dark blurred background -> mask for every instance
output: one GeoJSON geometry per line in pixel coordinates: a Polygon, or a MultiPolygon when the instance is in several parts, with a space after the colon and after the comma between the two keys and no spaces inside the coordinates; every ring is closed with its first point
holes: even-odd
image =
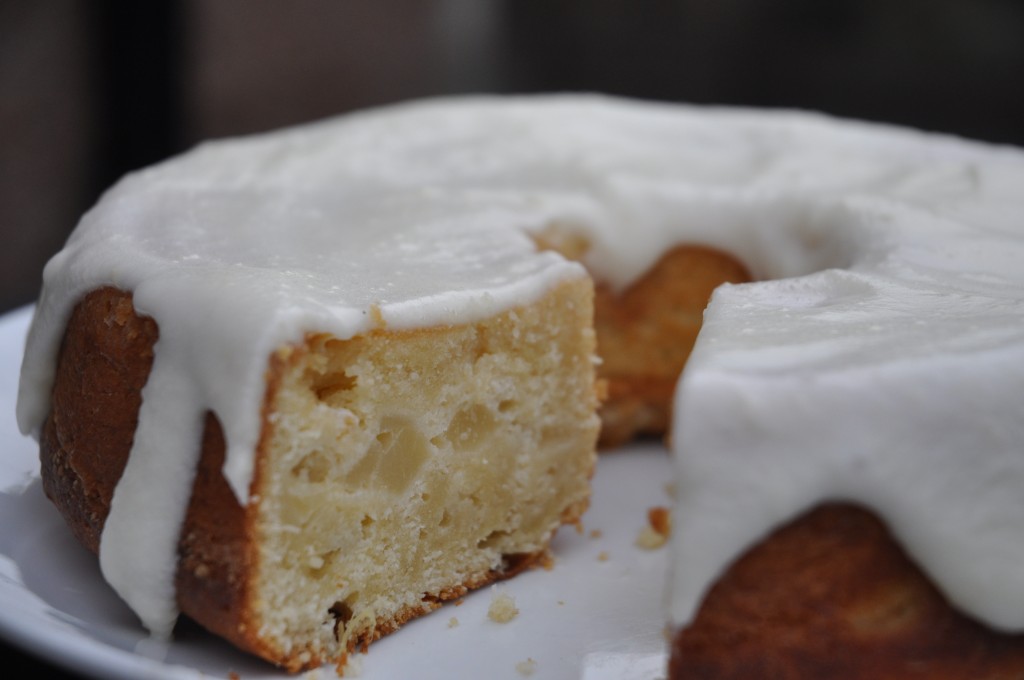
{"type": "Polygon", "coordinates": [[[0,312],[31,301],[37,293],[42,263],[60,247],[79,216],[122,173],[184,150],[203,138],[254,132],[411,97],[466,92],[598,91],[664,100],[818,109],[845,116],[887,121],[1007,143],[1024,144],[1024,1],[1020,0],[415,0],[176,0],[0,0],[0,265],[0,312]]]}
{"type": "Polygon", "coordinates": [[[184,150],[205,138],[261,131],[356,109],[421,96],[470,92],[596,91],[660,100],[816,109],[845,116],[902,124],[1024,146],[1024,0],[174,0],[0,0],[0,312],[31,302],[37,295],[43,263],[61,246],[82,212],[121,174],[184,150]]]}

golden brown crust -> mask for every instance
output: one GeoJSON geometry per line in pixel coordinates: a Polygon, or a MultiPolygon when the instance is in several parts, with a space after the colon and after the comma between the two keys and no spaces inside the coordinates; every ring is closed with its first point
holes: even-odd
{"type": "Polygon", "coordinates": [[[92,293],[76,306],[69,321],[69,328],[78,329],[65,335],[57,364],[51,411],[43,426],[40,439],[41,473],[45,492],[60,510],[77,538],[93,552],[98,552],[100,532],[107,515],[114,487],[123,471],[134,436],[142,389],[152,364],[157,328],[153,320],[135,315],[130,298],[109,287],[92,293]]]}
{"type": "Polygon", "coordinates": [[[940,680],[1024,677],[1024,635],[998,634],[955,610],[907,556],[875,514],[847,503],[822,505],[772,534],[738,560],[712,587],[692,625],[675,634],[669,673],[672,680],[773,678],[784,679],[820,678],[877,680],[918,677],[940,680]]]}
{"type": "Polygon", "coordinates": [[[248,538],[252,533],[252,514],[240,506],[221,471],[225,454],[225,442],[219,421],[211,414],[207,414],[202,443],[202,451],[198,465],[191,498],[179,541],[178,562],[175,581],[179,609],[211,631],[241,647],[259,653],[260,642],[247,622],[250,598],[248,575],[254,562],[248,538]]]}
{"type": "MultiPolygon", "coordinates": [[[[90,292],[73,310],[58,358],[51,413],[44,424],[41,439],[41,474],[46,494],[64,516],[76,537],[90,550],[98,554],[100,537],[116,484],[123,472],[134,438],[143,387],[151,369],[158,328],[153,319],[135,314],[131,295],[110,287],[90,292]]],[[[251,562],[246,547],[246,516],[221,473],[225,446],[220,424],[212,414],[207,415],[202,441],[202,453],[179,545],[179,563],[176,578],[179,608],[202,625],[244,647],[252,648],[245,636],[242,616],[246,582],[244,576],[251,562]]]]}

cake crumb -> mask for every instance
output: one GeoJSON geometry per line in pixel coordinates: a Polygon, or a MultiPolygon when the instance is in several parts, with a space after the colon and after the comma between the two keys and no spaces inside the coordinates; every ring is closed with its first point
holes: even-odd
{"type": "Polygon", "coordinates": [[[357,677],[361,675],[363,670],[362,659],[361,655],[355,655],[350,657],[344,671],[344,677],[357,677]]]}
{"type": "Polygon", "coordinates": [[[448,628],[454,628],[458,626],[459,624],[459,620],[455,617],[451,617],[448,622],[448,628]]]}
{"type": "MultiPolygon", "coordinates": [[[[360,676],[362,672],[362,659],[360,655],[343,653],[335,668],[336,676],[340,678],[347,678],[360,676]]],[[[320,676],[314,676],[315,679],[320,676]]]]}
{"type": "Polygon", "coordinates": [[[527,660],[517,663],[515,669],[516,667],[517,672],[524,676],[530,676],[536,671],[537,663],[534,659],[528,658],[527,660]]]}
{"type": "Polygon", "coordinates": [[[656,532],[667,537],[671,534],[671,513],[667,508],[658,506],[648,509],[648,523],[656,532]]]}
{"type": "Polygon", "coordinates": [[[590,539],[598,539],[603,536],[603,532],[599,529],[592,529],[589,534],[590,539]]]}
{"type": "Polygon", "coordinates": [[[506,623],[510,621],[518,615],[519,611],[515,604],[515,599],[503,591],[494,595],[488,610],[488,617],[493,621],[500,623],[506,623]]]}
{"type": "Polygon", "coordinates": [[[648,510],[648,522],[640,532],[635,542],[638,547],[651,550],[660,548],[666,544],[671,532],[671,514],[665,507],[655,507],[648,510]]]}
{"type": "Polygon", "coordinates": [[[458,607],[463,605],[465,601],[464,598],[459,598],[453,603],[455,607],[458,607]]]}
{"type": "Polygon", "coordinates": [[[606,551],[600,551],[602,552],[598,553],[597,560],[601,562],[605,562],[609,560],[609,553],[606,551]]]}
{"type": "Polygon", "coordinates": [[[650,550],[655,550],[665,545],[667,541],[666,537],[658,533],[649,526],[645,525],[640,531],[635,541],[635,545],[643,549],[650,550]]]}

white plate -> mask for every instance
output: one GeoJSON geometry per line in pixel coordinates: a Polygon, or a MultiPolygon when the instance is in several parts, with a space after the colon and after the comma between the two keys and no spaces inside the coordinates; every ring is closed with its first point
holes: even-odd
{"type": "MultiPolygon", "coordinates": [[[[516,666],[532,659],[533,679],[648,680],[665,676],[664,597],[667,550],[647,551],[633,545],[651,506],[670,504],[666,489],[670,466],[664,449],[651,445],[608,453],[600,457],[584,533],[563,527],[554,539],[555,568],[530,571],[495,587],[513,596],[521,613],[509,623],[499,625],[486,618],[493,589],[483,589],[467,596],[459,607],[451,603],[370,646],[369,653],[357,658],[363,680],[410,677],[427,678],[481,677],[522,679],[528,666],[516,666]]],[[[18,433],[14,416],[18,374],[30,307],[0,317],[0,634],[11,643],[79,672],[103,678],[201,679],[226,678],[233,672],[244,680],[291,677],[191,625],[179,625],[175,640],[166,646],[151,642],[133,615],[101,578],[95,558],[79,546],[55,509],[44,496],[39,480],[36,442],[18,433]]],[[[334,670],[327,668],[308,677],[330,678],[334,670]]]]}

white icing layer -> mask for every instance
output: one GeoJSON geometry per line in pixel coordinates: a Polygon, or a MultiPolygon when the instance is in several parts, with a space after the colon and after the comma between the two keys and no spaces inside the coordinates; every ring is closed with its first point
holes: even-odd
{"type": "Polygon", "coordinates": [[[1024,386],[1024,156],[1019,151],[810,115],[650,104],[587,96],[439,100],[388,108],[254,137],[213,143],[121,180],[82,221],[65,248],[49,265],[23,368],[18,414],[22,431],[37,433],[48,411],[53,364],[67,316],[82,294],[104,284],[132,290],[138,310],[157,319],[161,335],[130,462],[115,496],[100,550],[103,572],[153,632],[166,635],[173,624],[173,557],[205,410],[217,413],[229,444],[225,472],[239,499],[248,498],[267,358],[273,349],[319,330],[347,338],[372,328],[373,306],[394,329],[472,321],[535,299],[557,281],[584,274],[552,253],[536,253],[527,234],[554,225],[586,235],[593,245],[584,262],[593,274],[620,288],[639,277],[669,246],[684,242],[716,246],[741,258],[763,283],[723,287],[716,294],[678,394],[675,435],[679,488],[671,611],[676,624],[686,624],[715,575],[763,533],[824,498],[853,498],[875,507],[943,590],[965,610],[998,627],[1024,629],[1024,499],[1024,429],[1015,407],[1024,386]]]}

